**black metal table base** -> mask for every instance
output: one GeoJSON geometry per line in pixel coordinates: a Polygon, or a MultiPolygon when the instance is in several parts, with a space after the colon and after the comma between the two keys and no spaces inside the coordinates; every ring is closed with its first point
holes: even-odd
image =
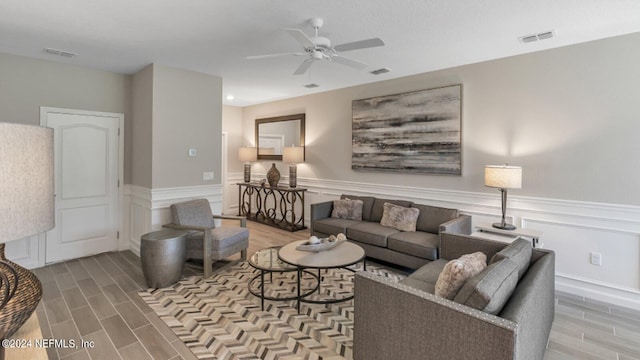
{"type": "MultiPolygon", "coordinates": [[[[301,296],[300,285],[300,274],[298,271],[297,290],[297,294],[289,297],[273,297],[265,295],[265,281],[264,277],[267,272],[270,276],[269,282],[273,283],[273,273],[276,272],[281,274],[285,271],[272,271],[260,270],[260,274],[253,277],[249,282],[248,290],[253,295],[261,299],[261,308],[264,312],[264,300],[277,301],[286,301],[297,300],[301,296]],[[260,292],[253,291],[253,283],[259,279],[260,281],[260,292]]],[[[316,279],[316,286],[302,294],[303,297],[308,296],[314,293],[318,290],[319,292],[320,282],[320,277],[317,275],[309,271],[302,271],[305,273],[310,275],[316,279]]]]}
{"type": "MultiPolygon", "coordinates": [[[[302,273],[310,273],[302,267],[298,267],[297,272],[297,311],[300,315],[300,306],[302,302],[306,303],[319,304],[325,305],[339,303],[348,301],[353,299],[355,295],[348,296],[343,298],[335,299],[316,300],[310,299],[305,298],[313,294],[313,292],[304,294],[301,294],[301,277],[302,273]]],[[[317,290],[319,296],[321,292],[321,284],[322,278],[320,273],[322,269],[326,270],[330,268],[318,268],[318,273],[317,277],[318,281],[317,290]]],[[[348,270],[355,273],[357,271],[347,267],[353,265],[353,264],[343,267],[339,267],[335,269],[343,269],[348,270]]],[[[366,271],[366,258],[362,260],[363,262],[363,270],[366,271]]]]}

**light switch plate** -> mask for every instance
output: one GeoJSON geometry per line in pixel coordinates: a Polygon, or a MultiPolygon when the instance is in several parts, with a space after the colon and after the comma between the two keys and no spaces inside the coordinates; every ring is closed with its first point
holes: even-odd
{"type": "Polygon", "coordinates": [[[203,172],[203,181],[215,180],[214,179],[214,172],[212,171],[208,172],[203,172]]]}

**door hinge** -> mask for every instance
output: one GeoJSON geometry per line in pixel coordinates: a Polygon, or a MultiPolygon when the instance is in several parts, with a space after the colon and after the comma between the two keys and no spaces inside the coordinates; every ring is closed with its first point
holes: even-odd
{"type": "Polygon", "coordinates": [[[120,136],[120,128],[118,128],[118,136],[120,136]]]}
{"type": "Polygon", "coordinates": [[[120,235],[119,231],[117,231],[117,239],[119,239],[120,235]]]}
{"type": "Polygon", "coordinates": [[[120,186],[120,182],[118,179],[117,184],[118,189],[120,186]]]}

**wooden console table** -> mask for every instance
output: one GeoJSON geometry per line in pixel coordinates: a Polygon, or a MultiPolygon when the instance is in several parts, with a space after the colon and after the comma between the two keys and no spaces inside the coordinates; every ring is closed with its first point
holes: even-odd
{"type": "Polygon", "coordinates": [[[238,216],[246,216],[247,219],[291,231],[298,231],[306,228],[304,222],[304,195],[307,189],[297,187],[293,188],[286,186],[271,187],[267,184],[255,183],[236,183],[239,187],[239,203],[238,216]]]}

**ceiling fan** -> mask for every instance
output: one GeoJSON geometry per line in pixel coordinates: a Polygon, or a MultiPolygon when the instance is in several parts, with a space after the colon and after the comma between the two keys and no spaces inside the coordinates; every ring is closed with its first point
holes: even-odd
{"type": "Polygon", "coordinates": [[[311,37],[307,36],[304,32],[298,29],[289,28],[283,29],[288,33],[303,46],[303,52],[280,53],[263,55],[247,56],[246,59],[260,59],[287,56],[308,56],[295,71],[293,75],[301,75],[305,73],[314,61],[326,60],[345,65],[358,70],[364,69],[367,65],[366,63],[341,55],[342,52],[381,46],[384,46],[384,42],[379,38],[374,38],[332,46],[330,39],[318,35],[319,30],[323,24],[323,19],[319,18],[314,18],[309,20],[309,22],[315,31],[315,36],[311,37]]]}

